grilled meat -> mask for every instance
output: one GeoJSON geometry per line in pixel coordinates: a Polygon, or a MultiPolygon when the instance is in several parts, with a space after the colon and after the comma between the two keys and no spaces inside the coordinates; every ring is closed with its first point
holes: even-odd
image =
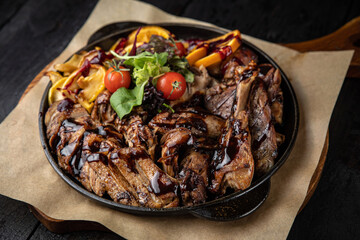
{"type": "Polygon", "coordinates": [[[248,123],[248,110],[246,107],[251,86],[259,71],[252,71],[250,76],[245,72],[246,79],[242,68],[241,68],[236,70],[238,75],[237,76],[236,100],[234,102],[233,111],[226,123],[219,144],[220,149],[215,151],[211,166],[211,184],[208,190],[218,194],[225,194],[227,188],[230,187],[236,191],[245,189],[250,186],[254,173],[254,162],[251,150],[251,138],[248,123]]]}
{"type": "Polygon", "coordinates": [[[208,168],[210,156],[208,153],[202,151],[198,151],[194,149],[191,149],[185,158],[180,162],[181,170],[178,177],[182,201],[185,206],[190,206],[202,203],[206,201],[207,196],[206,191],[208,184],[208,168]]]}
{"type": "Polygon", "coordinates": [[[212,113],[221,117],[225,119],[229,118],[231,112],[231,108],[233,104],[236,86],[234,86],[228,87],[222,84],[218,85],[208,89],[206,93],[205,102],[205,107],[212,113]]]}
{"type": "Polygon", "coordinates": [[[178,206],[179,200],[176,194],[177,192],[178,184],[176,180],[167,175],[154,163],[145,150],[141,148],[120,148],[122,149],[117,149],[110,154],[110,166],[112,171],[120,173],[131,186],[134,192],[133,194],[141,205],[153,208],[165,208],[178,206]]]}
{"type": "MultiPolygon", "coordinates": [[[[211,88],[207,89],[205,99],[205,107],[212,113],[220,116],[225,119],[228,119],[231,114],[231,107],[233,106],[236,87],[236,83],[243,80],[243,79],[248,78],[252,75],[254,71],[258,71],[256,63],[252,60],[248,65],[244,66],[236,66],[236,73],[232,79],[233,80],[227,80],[227,84],[222,84],[216,85],[211,88]]],[[[248,100],[244,100],[245,103],[248,100]]]]}
{"type": "Polygon", "coordinates": [[[149,123],[149,127],[153,129],[155,133],[164,134],[170,130],[182,127],[189,129],[194,136],[207,136],[212,138],[216,138],[221,135],[221,130],[223,126],[225,121],[219,117],[190,108],[186,109],[181,110],[183,111],[173,113],[165,112],[159,114],[154,117],[149,123]]]}
{"type": "Polygon", "coordinates": [[[80,105],[72,104],[67,99],[56,103],[49,108],[49,115],[47,119],[49,139],[56,135],[57,141],[53,142],[58,159],[59,164],[62,168],[75,177],[83,184],[85,188],[102,197],[106,193],[115,201],[124,204],[135,206],[143,206],[157,208],[173,207],[179,205],[179,200],[176,194],[178,186],[177,181],[168,176],[160,169],[156,165],[149,156],[146,150],[139,146],[131,148],[125,147],[125,143],[123,135],[110,126],[99,125],[92,121],[89,115],[80,105]],[[60,107],[67,105],[66,112],[60,107]]]}
{"type": "Polygon", "coordinates": [[[217,64],[209,67],[209,71],[211,75],[221,77],[223,77],[221,81],[227,85],[232,85],[236,84],[234,81],[235,72],[235,68],[238,66],[245,66],[249,65],[250,62],[253,61],[257,64],[258,59],[257,55],[252,51],[248,48],[244,46],[240,46],[236,51],[225,58],[221,63],[222,64],[217,64]]]}
{"type": "Polygon", "coordinates": [[[91,113],[91,118],[95,121],[104,125],[114,124],[114,122],[116,118],[116,113],[113,109],[110,104],[110,100],[111,94],[108,90],[106,90],[99,94],[94,103],[94,105],[93,109],[91,113]]]}
{"type": "Polygon", "coordinates": [[[102,136],[95,133],[89,133],[84,136],[82,149],[81,152],[81,158],[78,162],[84,164],[81,168],[78,164],[77,168],[80,172],[78,176],[79,181],[89,190],[102,197],[105,191],[114,201],[129,205],[138,206],[139,204],[136,198],[135,192],[127,181],[125,181],[122,175],[111,170],[108,157],[109,152],[120,147],[117,143],[102,137],[102,136]]]}
{"type": "Polygon", "coordinates": [[[139,116],[141,115],[133,114],[126,120],[122,122],[121,129],[121,131],[125,133],[124,134],[126,141],[129,147],[140,147],[147,151],[151,158],[152,159],[154,159],[155,154],[155,150],[157,142],[157,137],[156,139],[155,135],[145,123],[144,125],[143,119],[139,116]]]}
{"type": "Polygon", "coordinates": [[[256,55],[249,49],[243,46],[235,50],[234,54],[229,56],[226,60],[222,62],[221,67],[222,68],[224,72],[224,76],[222,82],[226,83],[228,85],[233,85],[237,83],[234,81],[236,73],[235,72],[236,67],[241,66],[247,66],[252,62],[257,63],[258,59],[257,55],[256,55]]]}
{"type": "Polygon", "coordinates": [[[279,69],[275,69],[271,64],[262,64],[258,67],[260,68],[260,72],[259,77],[263,79],[265,86],[267,90],[270,104],[271,108],[272,117],[273,117],[276,123],[280,124],[282,123],[283,109],[283,93],[280,86],[281,84],[281,74],[279,69]]]}
{"type": "Polygon", "coordinates": [[[277,139],[275,129],[272,123],[271,110],[269,102],[268,97],[267,91],[265,90],[263,80],[259,78],[257,78],[254,83],[251,90],[250,94],[249,105],[250,112],[249,119],[249,125],[251,132],[252,148],[252,152],[254,157],[255,163],[255,171],[257,175],[261,175],[269,171],[272,167],[275,159],[277,155],[277,139]]]}
{"type": "Polygon", "coordinates": [[[164,170],[169,176],[173,177],[177,177],[179,170],[178,160],[180,152],[180,149],[188,145],[193,144],[193,138],[190,130],[186,128],[179,127],[166,132],[162,138],[160,143],[162,148],[161,153],[161,158],[157,161],[162,164],[164,170]]]}

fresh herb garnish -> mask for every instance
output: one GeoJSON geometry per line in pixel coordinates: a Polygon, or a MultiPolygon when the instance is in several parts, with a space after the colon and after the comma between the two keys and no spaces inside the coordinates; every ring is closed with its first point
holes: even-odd
{"type": "Polygon", "coordinates": [[[134,67],[133,73],[133,77],[136,85],[141,85],[142,83],[147,81],[150,77],[157,78],[157,76],[170,71],[170,68],[167,66],[163,66],[166,64],[168,55],[166,52],[160,53],[155,53],[153,54],[149,52],[143,52],[135,56],[129,56],[127,55],[121,56],[112,51],[111,52],[114,56],[122,60],[125,60],[123,64],[134,67]]]}
{"type": "Polygon", "coordinates": [[[172,113],[175,113],[174,109],[169,105],[165,103],[163,103],[163,107],[164,106],[169,109],[172,113]]]}

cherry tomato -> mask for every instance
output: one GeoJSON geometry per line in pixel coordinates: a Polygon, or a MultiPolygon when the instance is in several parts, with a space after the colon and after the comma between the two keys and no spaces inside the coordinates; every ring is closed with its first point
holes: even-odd
{"type": "Polygon", "coordinates": [[[184,46],[181,42],[176,42],[176,45],[175,54],[181,57],[186,55],[186,50],[184,46]]]}
{"type": "Polygon", "coordinates": [[[162,76],[158,79],[156,89],[164,94],[163,97],[166,99],[171,100],[175,100],[181,97],[184,93],[186,89],[186,82],[184,77],[180,74],[176,72],[167,72],[162,76]]]}
{"type": "Polygon", "coordinates": [[[120,65],[119,68],[112,66],[107,71],[105,75],[104,82],[106,88],[112,93],[114,93],[117,89],[122,87],[129,88],[131,81],[130,73],[129,71],[121,70],[122,69],[126,69],[120,65]]]}

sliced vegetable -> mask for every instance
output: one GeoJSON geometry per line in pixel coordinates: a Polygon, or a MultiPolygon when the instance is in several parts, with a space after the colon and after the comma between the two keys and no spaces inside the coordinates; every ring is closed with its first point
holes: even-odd
{"type": "Polygon", "coordinates": [[[89,75],[85,77],[81,76],[77,81],[77,83],[82,90],[78,93],[78,96],[80,104],[82,104],[85,109],[89,112],[91,111],[93,104],[93,102],[100,93],[105,90],[105,87],[103,79],[104,79],[106,71],[105,68],[100,65],[95,64],[91,64],[89,75]]]}
{"type": "Polygon", "coordinates": [[[67,79],[67,77],[64,77],[54,83],[53,84],[49,91],[48,95],[48,99],[49,105],[50,105],[55,102],[61,100],[65,98],[62,90],[65,82],[67,79]]]}
{"type": "Polygon", "coordinates": [[[206,56],[207,52],[207,47],[205,46],[201,46],[203,47],[196,48],[187,55],[186,58],[190,66],[191,66],[198,60],[206,56]]]}
{"type": "Polygon", "coordinates": [[[216,50],[212,53],[211,54],[196,61],[194,65],[199,68],[203,64],[205,68],[206,67],[219,63],[228,56],[239,48],[240,44],[240,43],[239,39],[235,37],[227,42],[222,43],[218,45],[216,50]]]}
{"type": "MultiPolygon", "coordinates": [[[[167,39],[170,35],[170,32],[167,30],[161,27],[157,26],[143,26],[140,31],[137,37],[137,42],[149,42],[152,35],[158,35],[163,37],[167,39]]],[[[135,40],[135,37],[137,30],[134,30],[128,37],[128,44],[132,44],[135,40]]]]}
{"type": "Polygon", "coordinates": [[[122,87],[129,88],[131,82],[131,78],[130,74],[129,69],[127,69],[122,66],[118,66],[114,65],[115,66],[110,67],[107,71],[104,78],[105,87],[112,93],[113,93],[118,89],[122,87]]]}
{"type": "Polygon", "coordinates": [[[181,97],[184,93],[186,89],[186,82],[184,77],[180,74],[176,72],[168,72],[159,78],[157,82],[157,90],[163,93],[163,97],[166,99],[171,100],[175,100],[181,97]]]}
{"type": "Polygon", "coordinates": [[[127,39],[125,38],[121,38],[119,39],[115,42],[110,49],[111,50],[116,51],[114,52],[119,53],[125,48],[127,41],[127,39]]]}
{"type": "Polygon", "coordinates": [[[50,79],[52,83],[53,84],[54,84],[59,80],[63,78],[63,77],[60,73],[52,71],[50,71],[46,73],[46,77],[47,75],[50,79]]]}
{"type": "Polygon", "coordinates": [[[219,63],[229,55],[237,50],[241,44],[241,33],[237,30],[233,31],[218,37],[202,42],[197,43],[197,45],[186,57],[190,65],[190,66],[194,66],[199,67],[202,65],[206,67],[219,63]]]}
{"type": "Polygon", "coordinates": [[[80,54],[74,54],[67,62],[60,64],[56,64],[54,67],[56,70],[64,73],[64,76],[68,76],[73,72],[79,68],[82,64],[84,57],[85,54],[86,56],[86,52],[84,52],[80,54]]]}

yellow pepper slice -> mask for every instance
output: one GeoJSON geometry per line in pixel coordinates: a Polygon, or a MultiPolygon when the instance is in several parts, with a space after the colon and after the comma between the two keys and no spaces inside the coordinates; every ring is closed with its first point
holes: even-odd
{"type": "Polygon", "coordinates": [[[50,79],[52,83],[53,84],[54,84],[59,80],[63,78],[63,77],[60,73],[53,71],[48,71],[50,72],[46,72],[46,77],[47,75],[50,79]]]}
{"type": "Polygon", "coordinates": [[[78,78],[77,83],[80,88],[83,89],[78,95],[78,97],[80,104],[90,112],[92,108],[93,104],[92,103],[97,97],[101,92],[105,90],[104,79],[106,72],[105,68],[100,65],[95,64],[91,64],[91,69],[89,75],[85,78],[82,76],[78,78]]]}
{"type": "Polygon", "coordinates": [[[68,77],[63,77],[65,78],[62,78],[53,84],[49,91],[48,95],[48,99],[49,105],[50,105],[55,102],[61,100],[65,98],[65,97],[62,90],[65,82],[66,82],[67,78],[68,77]]]}
{"type": "Polygon", "coordinates": [[[64,76],[68,76],[80,67],[82,63],[83,57],[84,59],[84,54],[74,54],[67,62],[60,64],[56,64],[54,67],[56,70],[64,73],[64,76]]]}

